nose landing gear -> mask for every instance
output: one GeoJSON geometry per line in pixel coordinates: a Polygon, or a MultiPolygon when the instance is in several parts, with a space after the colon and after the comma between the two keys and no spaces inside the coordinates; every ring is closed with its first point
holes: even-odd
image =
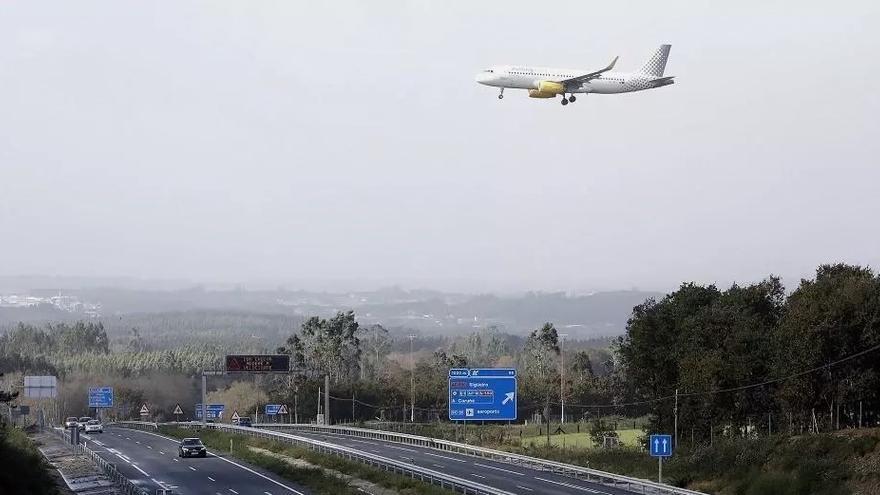
{"type": "Polygon", "coordinates": [[[503,99],[503,96],[504,88],[501,88],[500,90],[500,94],[498,96],[498,100],[503,99]]]}

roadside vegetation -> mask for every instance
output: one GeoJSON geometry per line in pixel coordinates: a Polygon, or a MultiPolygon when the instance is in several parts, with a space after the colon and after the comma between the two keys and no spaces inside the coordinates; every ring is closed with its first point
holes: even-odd
{"type": "MultiPolygon", "coordinates": [[[[404,476],[391,473],[331,455],[323,454],[284,443],[208,429],[198,430],[197,436],[210,448],[218,454],[229,453],[232,444],[231,455],[250,463],[267,469],[285,478],[314,490],[318,493],[330,495],[343,494],[357,495],[362,493],[348,481],[328,472],[330,470],[345,474],[355,479],[365,480],[403,495],[449,495],[455,492],[427,484],[404,476]],[[258,452],[259,448],[288,458],[303,460],[317,468],[296,466],[279,458],[258,452]]],[[[162,427],[159,432],[177,438],[183,438],[196,435],[193,430],[169,427],[162,427]]]]}

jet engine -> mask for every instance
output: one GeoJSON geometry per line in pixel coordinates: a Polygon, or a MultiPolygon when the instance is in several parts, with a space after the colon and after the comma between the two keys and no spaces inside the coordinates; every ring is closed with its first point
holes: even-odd
{"type": "Polygon", "coordinates": [[[565,88],[562,83],[550,81],[539,81],[537,89],[530,89],[528,93],[529,97],[536,98],[552,98],[559,94],[565,93],[565,88]]]}

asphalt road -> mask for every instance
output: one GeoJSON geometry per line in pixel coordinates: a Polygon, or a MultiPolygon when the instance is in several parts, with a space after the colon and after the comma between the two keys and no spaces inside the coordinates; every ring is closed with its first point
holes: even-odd
{"type": "Polygon", "coordinates": [[[80,435],[88,442],[89,448],[93,449],[104,459],[115,464],[122,474],[139,486],[147,489],[153,494],[157,488],[172,488],[175,494],[193,495],[305,495],[312,492],[270,473],[234,459],[210,453],[207,458],[179,458],[177,449],[178,441],[158,434],[125,428],[107,427],[102,434],[80,435]]]}
{"type": "Polygon", "coordinates": [[[524,495],[567,495],[571,494],[622,495],[632,495],[632,492],[562,476],[521,466],[507,464],[485,459],[417,446],[336,434],[288,431],[286,433],[320,440],[357,449],[365,452],[408,462],[514,493],[524,495]]]}

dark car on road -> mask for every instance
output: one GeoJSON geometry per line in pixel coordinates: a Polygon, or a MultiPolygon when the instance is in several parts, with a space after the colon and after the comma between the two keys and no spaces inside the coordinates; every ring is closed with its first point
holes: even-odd
{"type": "Polygon", "coordinates": [[[232,423],[235,425],[243,427],[252,427],[252,421],[250,417],[241,417],[238,419],[234,419],[232,423]]]}
{"type": "Polygon", "coordinates": [[[178,453],[179,457],[206,457],[207,453],[206,448],[199,438],[185,438],[179,442],[178,453]]]}

